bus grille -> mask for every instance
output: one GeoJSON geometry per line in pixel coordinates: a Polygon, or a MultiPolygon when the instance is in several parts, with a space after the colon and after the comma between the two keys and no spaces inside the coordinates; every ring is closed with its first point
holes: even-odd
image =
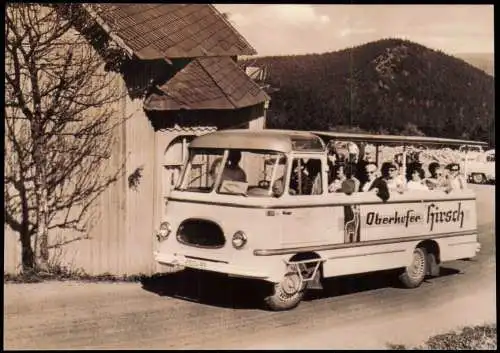
{"type": "Polygon", "coordinates": [[[180,243],[196,247],[207,248],[220,248],[224,246],[225,242],[225,238],[221,228],[215,223],[211,221],[200,219],[188,219],[181,223],[177,232],[177,239],[180,243]]]}

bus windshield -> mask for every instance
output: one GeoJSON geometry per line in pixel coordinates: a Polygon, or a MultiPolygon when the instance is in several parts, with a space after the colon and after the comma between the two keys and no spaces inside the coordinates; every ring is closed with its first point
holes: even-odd
{"type": "Polygon", "coordinates": [[[189,159],[185,168],[184,175],[178,189],[193,192],[209,193],[213,191],[220,194],[227,194],[249,196],[271,196],[273,181],[283,176],[285,172],[285,155],[279,152],[235,149],[202,149],[192,148],[190,152],[189,159]]]}

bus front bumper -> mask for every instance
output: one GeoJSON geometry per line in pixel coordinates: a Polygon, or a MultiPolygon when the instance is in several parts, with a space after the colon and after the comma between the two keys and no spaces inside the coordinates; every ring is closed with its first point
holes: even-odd
{"type": "Polygon", "coordinates": [[[163,253],[158,251],[154,252],[154,260],[163,265],[179,267],[185,267],[199,270],[216,272],[228,275],[232,277],[253,278],[255,279],[270,280],[270,274],[257,271],[251,268],[235,266],[228,263],[229,262],[211,259],[192,257],[187,255],[163,253]]]}

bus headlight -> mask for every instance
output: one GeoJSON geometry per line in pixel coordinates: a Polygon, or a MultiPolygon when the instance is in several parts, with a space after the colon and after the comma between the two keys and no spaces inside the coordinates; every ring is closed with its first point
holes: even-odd
{"type": "Polygon", "coordinates": [[[241,249],[247,242],[247,237],[243,231],[238,231],[233,235],[232,240],[232,244],[235,249],[241,249]]]}
{"type": "Polygon", "coordinates": [[[168,237],[171,232],[171,227],[169,223],[167,222],[161,222],[159,230],[156,235],[158,241],[162,241],[166,239],[168,237]]]}

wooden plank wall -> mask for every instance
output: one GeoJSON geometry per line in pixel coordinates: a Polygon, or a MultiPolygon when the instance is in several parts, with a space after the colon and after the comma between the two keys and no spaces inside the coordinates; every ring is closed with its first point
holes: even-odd
{"type": "MultiPolygon", "coordinates": [[[[126,157],[126,169],[120,179],[109,187],[99,198],[94,206],[92,216],[93,227],[88,233],[88,239],[79,240],[58,248],[51,250],[51,259],[74,271],[80,269],[91,275],[107,273],[118,275],[145,273],[149,275],[153,266],[152,249],[152,220],[152,207],[154,148],[154,132],[142,110],[142,103],[139,99],[133,101],[128,97],[121,102],[120,113],[117,119],[129,118],[116,129],[112,156],[108,162],[107,168],[110,173],[118,169],[126,157]],[[143,175],[137,190],[129,189],[128,184],[128,176],[139,166],[143,166],[143,175]]],[[[5,225],[4,260],[4,273],[18,273],[21,268],[21,249],[17,234],[5,225]]],[[[50,245],[58,240],[69,240],[83,235],[77,232],[56,230],[49,234],[50,245]]],[[[125,90],[123,80],[115,81],[125,90]]]]}
{"type": "MultiPolygon", "coordinates": [[[[126,156],[126,170],[122,178],[103,193],[95,205],[93,218],[94,226],[89,233],[89,239],[79,240],[60,248],[51,250],[51,257],[72,270],[80,269],[89,274],[94,275],[109,273],[117,275],[151,274],[165,269],[154,262],[153,254],[156,244],[153,233],[163,215],[161,196],[161,179],[161,159],[169,142],[182,132],[155,132],[142,109],[142,100],[132,100],[128,98],[122,102],[122,117],[129,117],[117,131],[112,157],[109,162],[109,170],[116,170],[126,156]],[[129,187],[128,177],[139,169],[141,175],[136,189],[129,187]]],[[[18,273],[21,267],[21,249],[15,233],[5,225],[4,273],[18,273]]],[[[70,239],[81,234],[73,232],[57,230],[50,234],[51,242],[60,239],[70,239]]],[[[264,125],[264,118],[260,117],[250,123],[250,129],[261,129],[264,125]]]]}

